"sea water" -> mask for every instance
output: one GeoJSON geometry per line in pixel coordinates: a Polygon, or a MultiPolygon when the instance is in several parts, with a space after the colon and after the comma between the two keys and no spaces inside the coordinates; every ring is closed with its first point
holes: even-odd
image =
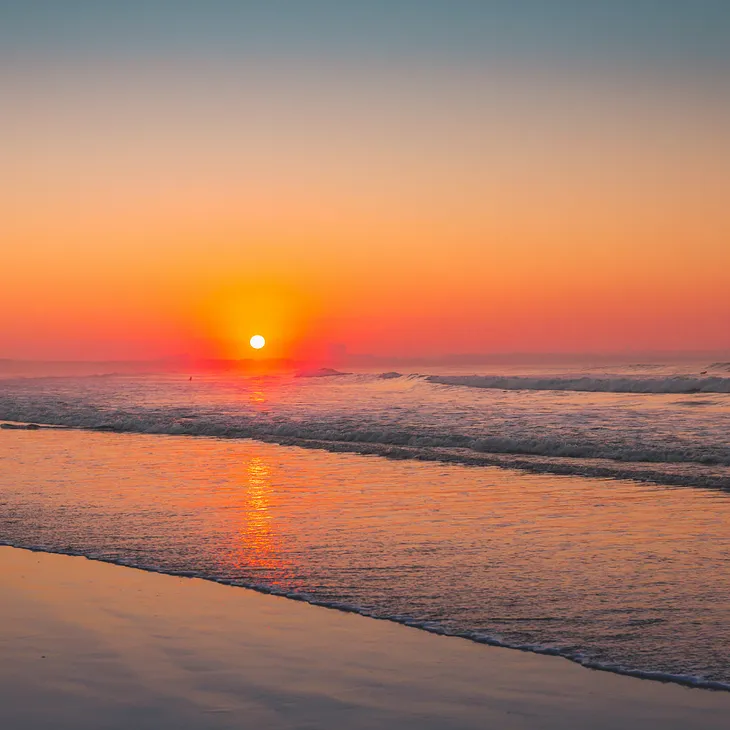
{"type": "Polygon", "coordinates": [[[280,375],[186,374],[0,379],[0,418],[16,426],[31,423],[65,428],[0,429],[0,541],[6,544],[81,555],[137,567],[228,582],[471,639],[562,655],[590,666],[699,685],[730,688],[730,418],[730,364],[704,363],[695,365],[632,365],[610,368],[517,369],[461,372],[280,375]]]}

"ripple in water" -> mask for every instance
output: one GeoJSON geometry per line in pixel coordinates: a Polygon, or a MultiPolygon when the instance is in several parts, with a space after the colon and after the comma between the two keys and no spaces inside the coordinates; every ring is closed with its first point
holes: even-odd
{"type": "Polygon", "coordinates": [[[725,492],[665,488],[621,481],[531,474],[495,468],[477,468],[314,451],[257,442],[168,436],[103,434],[64,430],[0,431],[0,540],[8,544],[72,553],[165,572],[192,575],[246,585],[468,637],[562,654],[582,662],[645,675],[730,684],[730,607],[730,503],[725,492]]]}

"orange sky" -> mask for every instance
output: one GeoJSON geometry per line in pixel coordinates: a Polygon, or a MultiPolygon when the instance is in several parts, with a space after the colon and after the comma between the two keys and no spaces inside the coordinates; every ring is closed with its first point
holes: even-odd
{"type": "Polygon", "coordinates": [[[241,67],[225,64],[202,67],[150,62],[58,67],[29,64],[5,70],[0,80],[6,107],[0,128],[7,145],[0,182],[3,265],[0,269],[0,358],[136,358],[184,353],[245,358],[252,333],[266,335],[271,356],[317,356],[340,344],[349,351],[402,356],[473,352],[547,352],[730,348],[730,141],[730,103],[714,84],[679,76],[602,74],[468,65],[333,68],[302,64],[241,67]]]}

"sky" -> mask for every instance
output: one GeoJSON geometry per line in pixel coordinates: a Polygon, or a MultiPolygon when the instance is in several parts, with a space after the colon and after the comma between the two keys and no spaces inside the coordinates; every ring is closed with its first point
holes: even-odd
{"type": "Polygon", "coordinates": [[[453,354],[730,350],[730,4],[723,0],[539,1],[398,0],[351,3],[298,0],[176,2],[0,0],[0,248],[0,358],[77,359],[135,359],[189,354],[195,357],[249,357],[251,334],[267,337],[266,356],[326,360],[338,352],[429,358],[453,354]]]}

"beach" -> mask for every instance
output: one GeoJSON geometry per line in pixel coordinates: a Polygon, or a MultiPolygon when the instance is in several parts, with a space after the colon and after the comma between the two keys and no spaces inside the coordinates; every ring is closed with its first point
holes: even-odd
{"type": "Polygon", "coordinates": [[[675,730],[730,729],[730,165],[730,2],[386,0],[289,2],[42,0],[0,3],[0,81],[5,145],[0,190],[0,730],[414,729],[675,730]]]}
{"type": "Polygon", "coordinates": [[[433,635],[403,626],[203,580],[158,574],[72,557],[1,547],[2,601],[0,605],[0,726],[14,730],[240,728],[542,728],[726,728],[730,693],[693,689],[585,669],[564,659],[475,644],[463,639],[433,635]]]}

